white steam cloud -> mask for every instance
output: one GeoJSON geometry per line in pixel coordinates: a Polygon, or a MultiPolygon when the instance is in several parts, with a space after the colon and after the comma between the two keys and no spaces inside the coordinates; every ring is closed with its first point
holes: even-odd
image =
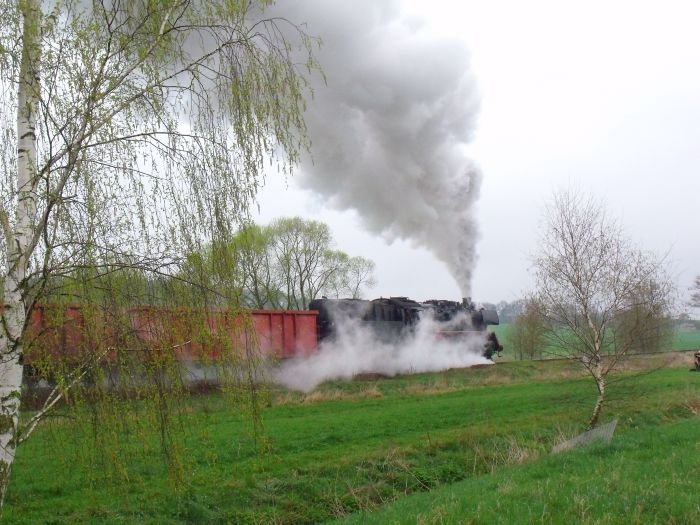
{"type": "Polygon", "coordinates": [[[310,357],[286,362],[275,372],[275,380],[288,388],[308,392],[324,381],[350,378],[363,373],[378,373],[390,376],[397,374],[431,372],[472,366],[478,364],[494,364],[481,354],[486,340],[486,332],[476,332],[457,338],[445,338],[438,334],[438,330],[450,329],[443,323],[439,324],[428,318],[424,318],[417,324],[414,332],[401,340],[391,343],[383,342],[369,326],[356,319],[338,320],[337,335],[334,341],[324,341],[317,352],[310,357]]]}
{"type": "Polygon", "coordinates": [[[323,40],[318,56],[327,78],[327,86],[318,78],[306,116],[312,143],[313,161],[302,165],[301,184],[326,197],[333,207],[357,210],[365,227],[389,240],[407,239],[430,250],[446,264],[459,285],[463,296],[469,296],[477,235],[473,206],[478,197],[481,177],[480,172],[464,153],[474,131],[478,106],[477,91],[464,42],[431,32],[422,22],[403,14],[399,1],[355,0],[326,0],[322,1],[284,2],[277,9],[290,20],[307,22],[307,31],[323,40]]]}

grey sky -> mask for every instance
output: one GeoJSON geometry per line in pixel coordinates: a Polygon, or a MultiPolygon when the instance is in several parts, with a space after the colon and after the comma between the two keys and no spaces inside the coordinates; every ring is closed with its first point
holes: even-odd
{"type": "MultiPolygon", "coordinates": [[[[454,37],[467,44],[481,102],[473,139],[465,151],[482,169],[481,194],[474,211],[481,235],[476,245],[477,259],[471,294],[481,301],[512,300],[530,288],[529,255],[537,250],[538,227],[542,209],[554,190],[572,184],[603,199],[638,245],[666,255],[682,295],[700,270],[700,244],[696,240],[700,199],[700,34],[695,27],[700,10],[695,2],[413,2],[399,2],[400,18],[422,27],[420,34],[433,33],[437,42],[454,37]]],[[[329,223],[341,250],[376,260],[378,284],[370,295],[407,295],[418,299],[459,297],[459,288],[446,267],[425,249],[414,247],[410,241],[385,242],[381,235],[369,234],[355,211],[340,211],[325,205],[329,199],[299,188],[300,177],[289,179],[287,188],[279,178],[271,177],[260,196],[261,222],[283,215],[301,215],[329,223]]],[[[368,47],[366,61],[376,59],[368,47]]],[[[332,34],[320,37],[332,41],[332,34]]]]}

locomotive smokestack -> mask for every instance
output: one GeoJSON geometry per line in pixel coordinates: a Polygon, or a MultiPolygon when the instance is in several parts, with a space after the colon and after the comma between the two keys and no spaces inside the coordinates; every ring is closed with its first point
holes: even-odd
{"type": "Polygon", "coordinates": [[[462,299],[462,303],[465,308],[469,308],[469,307],[471,304],[471,297],[465,297],[462,299]]]}

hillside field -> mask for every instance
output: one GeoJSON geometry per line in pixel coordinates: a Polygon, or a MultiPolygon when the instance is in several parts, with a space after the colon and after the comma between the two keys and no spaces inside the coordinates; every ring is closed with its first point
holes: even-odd
{"type": "Polygon", "coordinates": [[[523,523],[530,522],[563,523],[700,522],[700,503],[696,482],[700,475],[700,374],[690,373],[691,355],[685,352],[635,358],[611,380],[609,399],[601,420],[619,419],[617,431],[611,445],[599,444],[553,456],[551,446],[582,431],[595,401],[595,386],[569,361],[510,362],[476,368],[392,378],[366,377],[349,382],[329,383],[306,395],[278,390],[270,391],[263,413],[266,439],[256,449],[246,417],[232,410],[228,397],[218,394],[197,395],[180,404],[172,425],[175,441],[184,443],[178,484],[170,483],[158,445],[158,428],[137,424],[138,406],[123,400],[123,414],[135,413],[133,423],[115,431],[113,458],[101,458],[91,452],[100,437],[76,431],[76,422],[54,417],[19,449],[4,515],[5,523],[315,523],[346,520],[352,523],[523,523]]]}

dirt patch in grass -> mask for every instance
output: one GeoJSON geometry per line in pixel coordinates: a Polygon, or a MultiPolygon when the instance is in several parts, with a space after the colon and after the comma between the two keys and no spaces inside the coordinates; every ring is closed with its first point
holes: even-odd
{"type": "Polygon", "coordinates": [[[689,392],[683,404],[692,414],[696,416],[700,416],[700,396],[696,393],[691,393],[689,392]]]}
{"type": "Polygon", "coordinates": [[[616,371],[637,371],[667,368],[691,367],[693,363],[692,352],[669,352],[660,354],[651,354],[631,355],[616,367],[616,371]]]}
{"type": "Polygon", "coordinates": [[[401,389],[401,393],[408,395],[433,395],[456,391],[464,388],[464,386],[461,387],[447,383],[433,383],[431,384],[410,384],[401,389]]]}
{"type": "Polygon", "coordinates": [[[386,379],[390,377],[390,376],[380,373],[362,373],[354,376],[352,380],[361,381],[375,380],[382,379],[386,379]]]}
{"type": "Polygon", "coordinates": [[[373,384],[359,391],[347,391],[339,389],[321,390],[316,390],[306,394],[295,392],[282,392],[273,397],[272,405],[306,404],[312,404],[321,402],[347,400],[352,400],[375,399],[385,396],[377,384],[373,384]]]}

